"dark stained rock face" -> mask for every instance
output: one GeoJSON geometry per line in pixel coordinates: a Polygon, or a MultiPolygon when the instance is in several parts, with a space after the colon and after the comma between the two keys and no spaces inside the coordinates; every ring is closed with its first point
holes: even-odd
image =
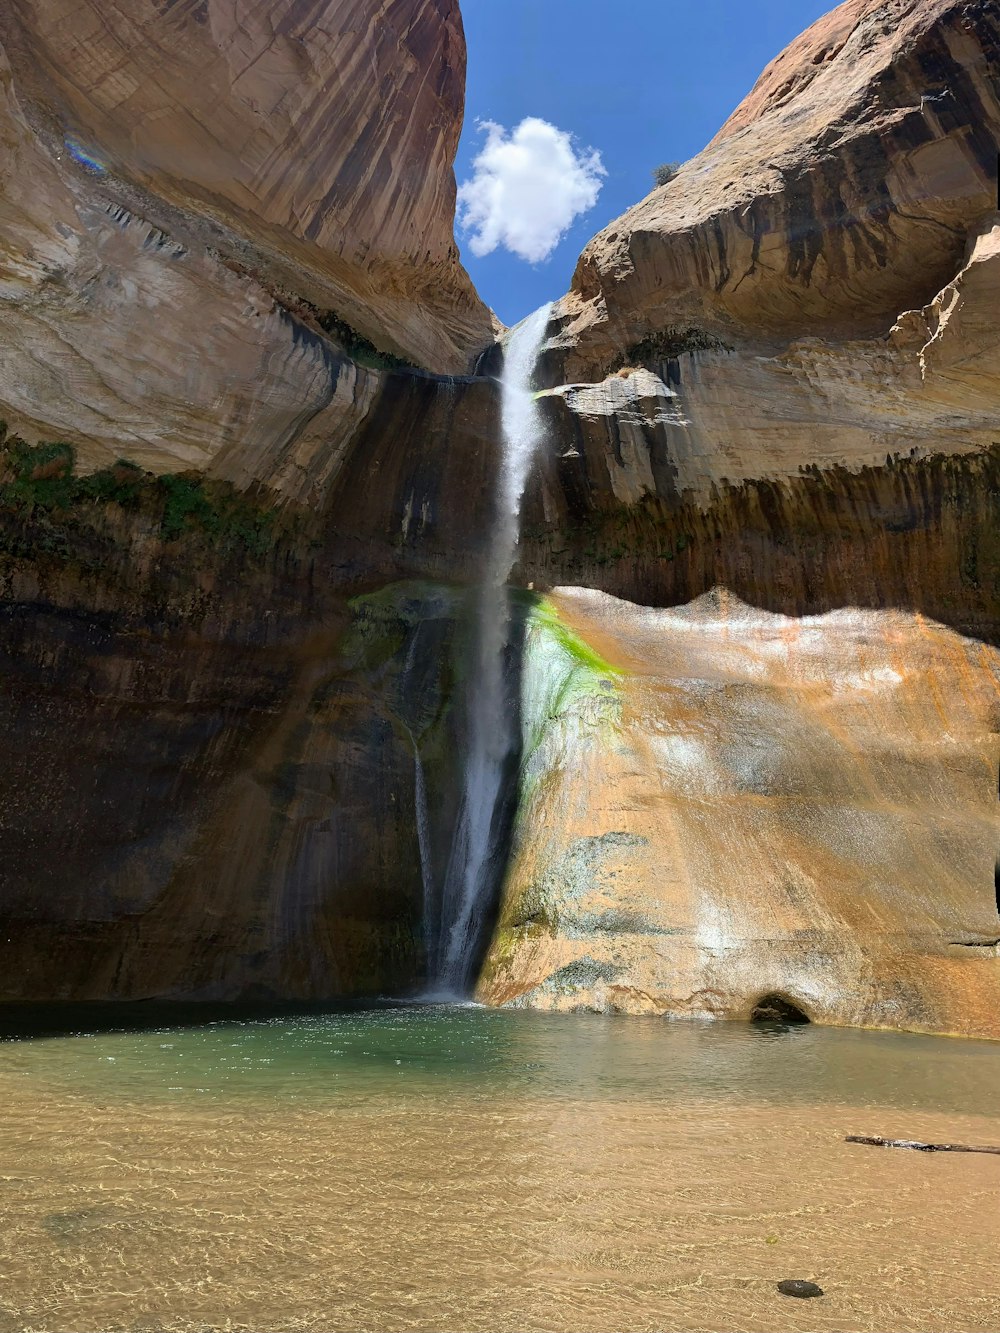
{"type": "MultiPolygon", "coordinates": [[[[330,567],[281,547],[266,562],[219,561],[217,587],[187,587],[153,576],[129,606],[96,610],[88,603],[113,566],[98,574],[64,570],[50,583],[4,609],[2,624],[4,699],[0,725],[6,755],[2,789],[3,998],[312,998],[413,989],[422,971],[424,893],[415,803],[417,750],[433,792],[439,829],[454,805],[452,678],[464,610],[460,592],[414,580],[348,603],[323,583],[330,567]]],[[[213,555],[193,543],[207,572],[213,555]]]]}
{"type": "Polygon", "coordinates": [[[451,385],[401,373],[380,398],[339,483],[320,512],[187,474],[159,477],[122,467],[74,479],[65,456],[9,438],[1,454],[0,635],[0,731],[7,756],[0,790],[2,999],[301,998],[411,991],[423,977],[425,888],[415,802],[417,753],[433,798],[432,855],[443,864],[454,809],[461,722],[453,706],[467,632],[464,590],[432,579],[475,576],[491,514],[484,474],[495,464],[489,430],[496,388],[490,381],[451,385]],[[421,467],[417,443],[434,448],[435,468],[421,467]]]}

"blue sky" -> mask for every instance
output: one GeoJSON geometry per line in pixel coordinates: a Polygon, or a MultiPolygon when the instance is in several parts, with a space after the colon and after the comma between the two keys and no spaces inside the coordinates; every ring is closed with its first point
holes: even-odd
{"type": "MultiPolygon", "coordinates": [[[[751,87],[767,62],[833,4],[828,0],[618,0],[462,0],[468,52],[466,120],[455,168],[459,184],[475,176],[473,163],[489,137],[475,128],[477,119],[495,122],[510,132],[525,118],[538,118],[573,136],[572,150],[597,149],[606,175],[600,178],[591,159],[570,181],[580,203],[601,186],[596,204],[576,219],[547,260],[532,263],[502,247],[478,258],[471,250],[471,234],[456,233],[464,262],[483,299],[510,325],[567,290],[578,255],[590,237],[652,189],[651,169],[662,162],[687,160],[704,146],[751,87]]],[[[534,136],[525,135],[521,151],[548,153],[538,169],[558,173],[571,149],[565,141],[536,126],[534,136]]],[[[494,181],[511,155],[501,135],[494,131],[494,181]]],[[[512,242],[535,252],[545,241],[517,241],[512,242]]],[[[523,190],[530,197],[550,193],[529,188],[523,190]]]]}

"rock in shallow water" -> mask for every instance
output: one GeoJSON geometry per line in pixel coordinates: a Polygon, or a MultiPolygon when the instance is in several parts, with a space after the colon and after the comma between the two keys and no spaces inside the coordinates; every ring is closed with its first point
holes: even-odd
{"type": "Polygon", "coordinates": [[[812,1298],[819,1297],[824,1295],[823,1289],[815,1283],[807,1280],[795,1279],[780,1280],[776,1285],[779,1292],[785,1295],[800,1298],[812,1298]]]}

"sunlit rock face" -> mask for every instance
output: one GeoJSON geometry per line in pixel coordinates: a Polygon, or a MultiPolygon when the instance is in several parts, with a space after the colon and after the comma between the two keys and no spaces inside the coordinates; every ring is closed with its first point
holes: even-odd
{"type": "Polygon", "coordinates": [[[707,150],[588,245],[552,325],[544,400],[551,435],[525,506],[522,576],[558,590],[526,641],[522,805],[501,911],[479,993],[494,1003],[747,1018],[765,997],[781,997],[814,1020],[1000,1037],[999,917],[995,892],[1000,564],[998,489],[1000,226],[994,183],[1000,128],[1000,23],[994,6],[854,1],[838,8],[780,55],[707,150]]]}
{"type": "Polygon", "coordinates": [[[498,926],[478,994],[490,1002],[553,1008],[747,1018],[765,996],[781,995],[813,1021],[1000,1036],[999,920],[995,892],[999,652],[915,614],[844,609],[818,617],[787,617],[755,610],[720,590],[674,610],[647,610],[602,594],[563,588],[529,624],[522,691],[525,743],[518,831],[498,926]]]}
{"type": "Polygon", "coordinates": [[[774,61],[713,142],[676,176],[599,233],[582,254],[570,292],[559,309],[561,378],[595,380],[609,363],[651,331],[693,325],[734,342],[815,334],[840,337],[884,333],[901,310],[925,305],[961,266],[970,227],[996,204],[996,156],[1000,134],[1000,15],[989,0],[850,0],[813,26],[774,61]]]}
{"type": "Polygon", "coordinates": [[[436,372],[463,372],[492,337],[490,317],[460,265],[452,233],[455,189],[452,162],[461,126],[465,55],[460,15],[454,0],[398,0],[377,10],[356,0],[164,4],[14,0],[0,17],[0,415],[33,437],[68,439],[91,466],[125,455],[159,471],[193,466],[289,486],[318,446],[346,438],[364,416],[378,376],[358,371],[320,331],[316,315],[331,311],[380,348],[436,372]]]}
{"type": "Polygon", "coordinates": [[[1000,215],[991,211],[976,224],[958,272],[924,308],[902,311],[884,338],[839,340],[804,334],[786,343],[725,350],[705,348],[650,358],[648,367],[626,367],[594,384],[575,383],[554,387],[546,396],[552,446],[547,475],[564,490],[585,472],[587,485],[618,502],[631,505],[647,496],[684,497],[705,507],[721,487],[755,479],[785,480],[815,469],[882,467],[888,459],[976,453],[995,444],[1000,384],[1000,329],[995,314],[1000,296],[1000,215]]]}
{"type": "Polygon", "coordinates": [[[991,639],[998,626],[992,515],[1000,380],[1000,333],[995,313],[1000,283],[1000,215],[996,210],[995,166],[1000,139],[1000,48],[995,7],[926,1],[877,5],[852,0],[822,20],[781,54],[707,150],[598,237],[585,251],[571,292],[556,309],[544,366],[550,439],[525,505],[522,575],[540,584],[592,586],[651,606],[686,602],[720,583],[759,606],[789,615],[851,605],[918,609],[956,627],[991,639]],[[721,260],[719,248],[758,218],[760,251],[742,266],[721,260]],[[809,265],[793,262],[793,242],[813,247],[809,265]],[[946,119],[927,120],[935,98],[951,107],[946,119]],[[877,254],[862,240],[885,233],[877,254]]]}

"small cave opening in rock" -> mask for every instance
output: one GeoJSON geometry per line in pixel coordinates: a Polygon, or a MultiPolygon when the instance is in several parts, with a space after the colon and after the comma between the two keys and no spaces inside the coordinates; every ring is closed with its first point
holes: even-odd
{"type": "Polygon", "coordinates": [[[785,997],[777,994],[767,994],[757,1001],[751,1013],[751,1021],[755,1023],[788,1025],[797,1024],[808,1024],[811,1020],[802,1010],[785,997]]]}
{"type": "Polygon", "coordinates": [[[994,877],[995,897],[998,916],[1000,916],[1000,859],[998,859],[995,864],[994,877]]]}

